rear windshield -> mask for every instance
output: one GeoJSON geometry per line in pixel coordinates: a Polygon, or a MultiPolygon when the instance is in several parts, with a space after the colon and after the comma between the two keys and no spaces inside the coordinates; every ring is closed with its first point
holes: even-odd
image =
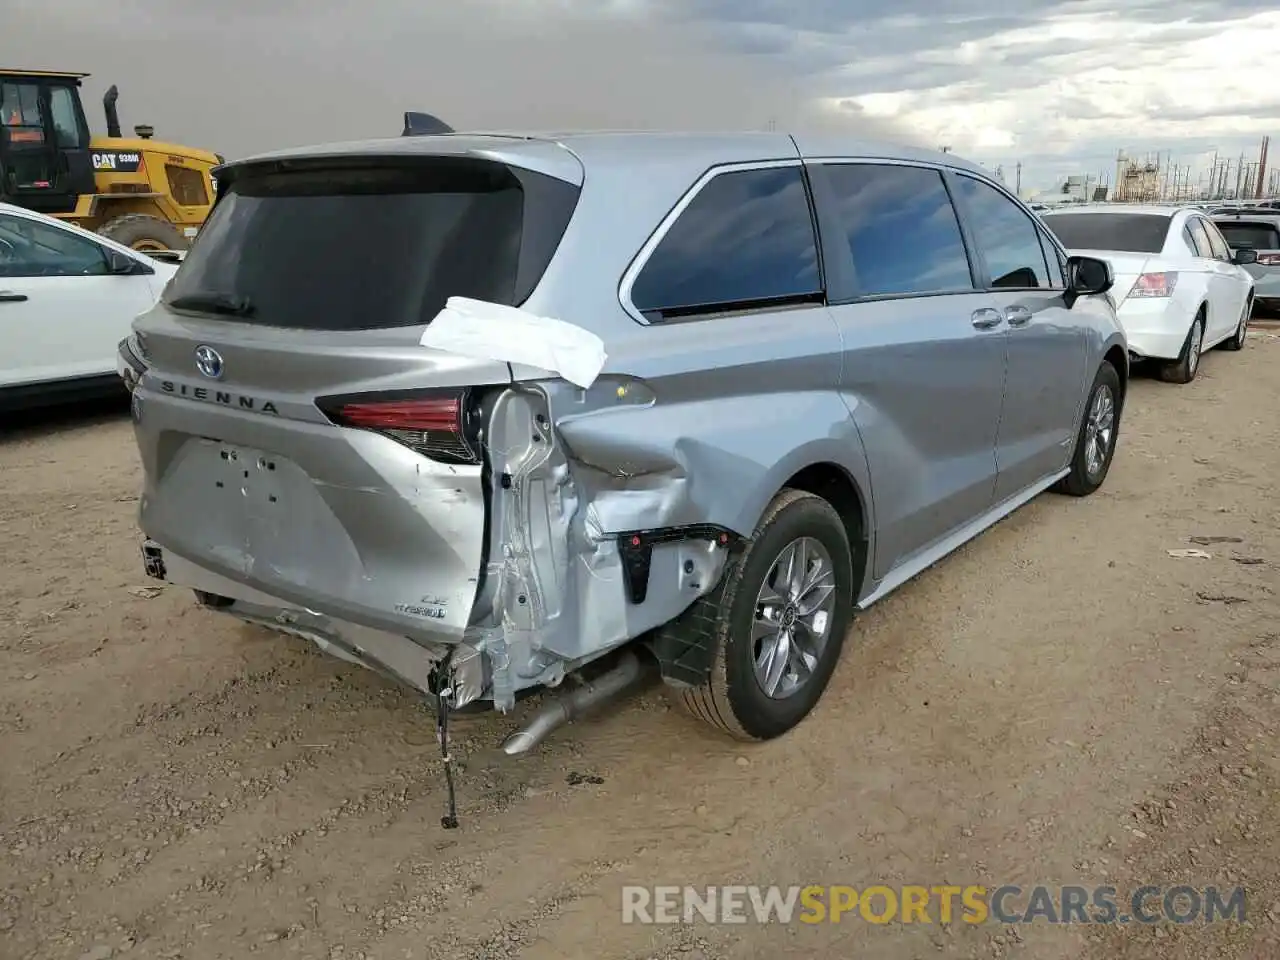
{"type": "Polygon", "coordinates": [[[421,158],[414,161],[343,167],[330,164],[282,171],[275,166],[232,171],[229,182],[164,296],[172,307],[225,315],[228,319],[267,326],[323,330],[363,330],[427,324],[453,295],[516,306],[530,295],[559,244],[577,200],[578,188],[561,180],[494,162],[467,158],[421,158]]]}
{"type": "Polygon", "coordinates": [[[1248,247],[1258,250],[1280,250],[1280,228],[1266,224],[1215,220],[1214,223],[1232,248],[1248,247]]]}
{"type": "Polygon", "coordinates": [[[1150,214],[1110,213],[1054,213],[1041,215],[1043,221],[1057,236],[1066,248],[1102,250],[1153,254],[1162,251],[1170,224],[1170,217],[1150,214]]]}

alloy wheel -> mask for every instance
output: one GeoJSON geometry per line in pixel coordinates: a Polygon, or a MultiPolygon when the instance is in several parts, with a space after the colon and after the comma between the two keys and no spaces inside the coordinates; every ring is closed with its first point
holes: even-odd
{"type": "Polygon", "coordinates": [[[1096,479],[1104,468],[1114,433],[1115,409],[1115,399],[1109,386],[1103,384],[1098,387],[1091,404],[1086,425],[1085,442],[1085,461],[1086,471],[1091,479],[1096,479]]]}
{"type": "Polygon", "coordinates": [[[757,596],[752,633],[752,647],[755,677],[766,697],[784,699],[800,691],[812,676],[826,646],[836,601],[836,576],[830,553],[816,538],[804,537],[793,541],[782,550],[774,561],[757,596]]]}

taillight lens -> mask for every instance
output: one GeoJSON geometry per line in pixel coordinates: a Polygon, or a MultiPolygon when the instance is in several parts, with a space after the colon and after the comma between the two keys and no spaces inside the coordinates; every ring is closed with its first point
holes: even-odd
{"type": "Polygon", "coordinates": [[[420,393],[339,398],[328,398],[318,404],[329,419],[337,425],[376,432],[403,444],[421,455],[440,462],[463,464],[477,464],[481,462],[476,413],[470,406],[468,391],[433,391],[420,393]]]}
{"type": "Polygon", "coordinates": [[[1137,279],[1128,296],[1143,298],[1164,298],[1172,296],[1177,280],[1178,273],[1174,272],[1154,272],[1141,274],[1137,279]]]}
{"type": "Polygon", "coordinates": [[[1260,253],[1257,257],[1257,264],[1264,266],[1280,266],[1280,253],[1260,253]]]}

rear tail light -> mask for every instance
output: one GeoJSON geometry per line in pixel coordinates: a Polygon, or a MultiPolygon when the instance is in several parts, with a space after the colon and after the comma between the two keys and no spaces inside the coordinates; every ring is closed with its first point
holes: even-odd
{"type": "Polygon", "coordinates": [[[1280,253],[1260,253],[1257,257],[1257,264],[1264,266],[1280,266],[1280,253]]]}
{"type": "Polygon", "coordinates": [[[430,459],[445,463],[476,464],[481,462],[477,411],[470,402],[469,390],[434,390],[406,394],[402,393],[330,398],[321,401],[319,406],[331,422],[341,426],[372,431],[388,437],[430,459]]]}
{"type": "Polygon", "coordinates": [[[1128,296],[1142,298],[1166,298],[1172,296],[1177,280],[1178,273],[1174,272],[1145,273],[1139,276],[1128,296]]]}

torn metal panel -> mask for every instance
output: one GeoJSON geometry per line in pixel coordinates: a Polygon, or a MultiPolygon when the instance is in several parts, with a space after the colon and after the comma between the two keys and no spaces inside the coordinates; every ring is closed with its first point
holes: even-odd
{"type": "Polygon", "coordinates": [[[714,585],[724,565],[724,552],[714,543],[686,540],[654,545],[647,576],[658,586],[639,603],[632,601],[616,533],[602,528],[591,498],[597,490],[582,478],[592,470],[572,460],[552,422],[545,384],[509,388],[498,397],[491,413],[488,445],[493,483],[493,503],[484,591],[476,609],[486,611],[477,626],[480,645],[490,657],[495,708],[509,709],[516,691],[534,685],[558,686],[567,671],[673,618],[714,585]]]}
{"type": "MultiPolygon", "coordinates": [[[[310,640],[327,652],[383,674],[409,686],[426,692],[433,668],[450,648],[446,645],[422,645],[402,636],[332,617],[246,586],[237,580],[217,574],[152,541],[147,541],[142,549],[149,567],[158,578],[174,584],[190,587],[214,598],[224,598],[230,602],[217,604],[217,609],[244,621],[310,640]]],[[[468,689],[476,687],[473,661],[463,648],[454,654],[452,662],[468,689]]]]}
{"type": "Polygon", "coordinates": [[[652,409],[653,397],[664,391],[662,382],[626,380],[628,390],[640,399],[637,403],[609,402],[606,390],[577,391],[562,383],[545,385],[557,416],[556,427],[572,459],[594,526],[602,533],[708,524],[723,527],[741,536],[750,536],[765,504],[795,473],[813,464],[827,463],[840,467],[863,489],[867,471],[858,430],[839,394],[797,389],[750,393],[738,386],[731,406],[708,403],[697,393],[680,403],[679,392],[691,391],[688,384],[676,381],[660,409],[652,409]],[[797,416],[812,428],[801,434],[793,427],[797,416]]]}

